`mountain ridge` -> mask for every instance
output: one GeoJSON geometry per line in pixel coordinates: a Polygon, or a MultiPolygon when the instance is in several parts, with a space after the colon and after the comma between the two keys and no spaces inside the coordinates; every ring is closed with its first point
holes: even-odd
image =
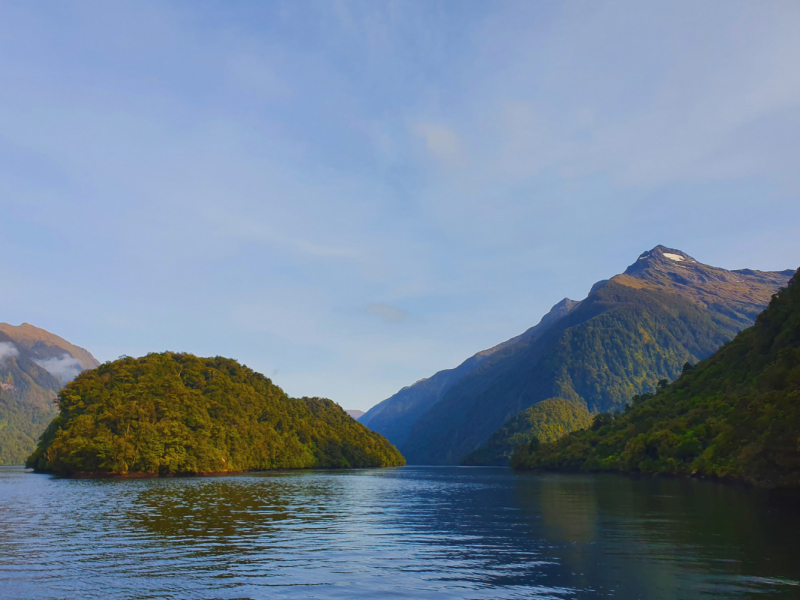
{"type": "Polygon", "coordinates": [[[60,337],[45,330],[26,323],[19,326],[0,323],[0,465],[21,465],[33,449],[39,436],[56,414],[54,401],[63,384],[86,368],[93,368],[100,364],[87,350],[74,345],[60,337]]]}
{"type": "Polygon", "coordinates": [[[395,394],[367,411],[358,421],[393,440],[395,444],[402,444],[406,439],[415,421],[434,404],[461,379],[471,373],[492,356],[517,343],[543,334],[545,330],[563,316],[578,306],[579,302],[564,298],[551,308],[538,323],[521,334],[485,350],[476,353],[453,369],[445,369],[403,388],[395,394]]]}
{"type": "Polygon", "coordinates": [[[776,294],[751,327],[741,332],[709,358],[694,366],[687,366],[678,380],[652,394],[636,397],[623,413],[597,415],[591,428],[570,434],[552,443],[518,447],[511,459],[516,469],[540,469],[564,471],[616,471],[708,476],[740,480],[762,487],[800,488],[800,268],[788,286],[776,294]]]}
{"type": "Polygon", "coordinates": [[[701,263],[682,251],[661,245],[643,253],[623,273],[596,283],[582,302],[569,301],[562,314],[556,313],[535,335],[512,338],[461,371],[476,355],[454,370],[437,373],[447,386],[437,394],[428,394],[412,411],[403,412],[403,390],[372,409],[373,415],[384,411],[389,418],[392,404],[400,414],[402,427],[366,418],[361,421],[395,442],[410,464],[457,464],[518,412],[546,398],[561,397],[579,403],[595,412],[623,406],[632,395],[652,390],[659,379],[676,377],[685,361],[695,362],[712,354],[717,348],[751,323],[776,291],[787,283],[793,271],[767,272],[746,269],[730,271],[701,263]],[[398,436],[398,429],[405,429],[404,436],[398,436]]]}

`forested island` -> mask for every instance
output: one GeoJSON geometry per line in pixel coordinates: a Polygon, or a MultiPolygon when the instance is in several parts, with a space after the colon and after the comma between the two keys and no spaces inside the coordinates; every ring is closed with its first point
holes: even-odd
{"type": "Polygon", "coordinates": [[[125,357],[81,374],[58,394],[58,415],[44,432],[34,453],[27,459],[26,466],[40,472],[71,476],[164,476],[277,469],[382,467],[404,465],[406,459],[382,436],[359,424],[334,402],[320,398],[291,398],[268,378],[226,357],[202,358],[189,354],[167,352],[138,358],[125,357]]]}
{"type": "Polygon", "coordinates": [[[635,397],[622,413],[596,415],[591,428],[572,433],[554,442],[540,444],[538,439],[517,449],[510,460],[513,468],[567,471],[617,471],[709,476],[743,481],[767,488],[800,486],[800,274],[799,270],[785,289],[776,294],[752,327],[742,332],[709,358],[693,367],[687,364],[681,377],[669,386],[665,380],[656,392],[635,397]]]}

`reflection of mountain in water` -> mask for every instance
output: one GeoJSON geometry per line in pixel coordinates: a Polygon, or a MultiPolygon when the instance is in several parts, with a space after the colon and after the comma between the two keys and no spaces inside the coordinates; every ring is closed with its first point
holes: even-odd
{"type": "Polygon", "coordinates": [[[715,585],[710,581],[731,578],[730,590],[736,598],[759,587],[758,572],[798,572],[793,547],[797,546],[781,525],[784,517],[789,528],[800,525],[797,513],[788,517],[765,493],[705,481],[656,478],[633,479],[614,475],[579,476],[529,475],[517,479],[516,497],[519,506],[526,514],[539,519],[539,531],[545,540],[560,540],[559,562],[586,576],[581,580],[595,587],[599,581],[616,588],[621,597],[692,598],[714,593],[715,585]]]}

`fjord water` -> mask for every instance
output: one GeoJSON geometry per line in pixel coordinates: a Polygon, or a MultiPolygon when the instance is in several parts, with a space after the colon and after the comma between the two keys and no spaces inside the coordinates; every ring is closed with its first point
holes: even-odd
{"type": "Polygon", "coordinates": [[[623,477],[612,475],[523,475],[501,468],[404,468],[376,470],[257,473],[225,477],[122,480],[67,480],[9,468],[0,469],[0,595],[6,599],[121,598],[399,598],[715,598],[800,598],[800,518],[792,501],[763,492],[703,481],[623,477]]]}

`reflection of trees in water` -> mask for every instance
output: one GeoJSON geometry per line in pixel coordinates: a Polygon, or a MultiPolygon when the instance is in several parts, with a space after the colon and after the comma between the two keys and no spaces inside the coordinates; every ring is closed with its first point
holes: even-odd
{"type": "Polygon", "coordinates": [[[800,577],[800,567],[796,558],[800,545],[792,534],[800,528],[800,516],[771,508],[766,493],[715,483],[695,480],[656,478],[635,479],[616,475],[541,475],[521,475],[517,480],[516,498],[521,509],[529,515],[541,518],[541,536],[556,543],[555,555],[577,573],[585,573],[584,582],[606,582],[626,592],[656,598],[686,597],[687,593],[701,593],[709,589],[715,576],[770,577],[790,573],[800,577]]]}
{"type": "Polygon", "coordinates": [[[517,498],[520,507],[525,511],[534,510],[536,515],[541,517],[542,537],[571,543],[576,542],[586,543],[594,541],[596,536],[596,524],[598,508],[594,480],[576,477],[572,479],[552,478],[545,478],[538,480],[531,478],[518,479],[517,498]]]}
{"type": "Polygon", "coordinates": [[[248,546],[258,547],[277,535],[308,524],[323,522],[336,517],[328,511],[335,488],[331,481],[321,482],[310,477],[284,475],[278,476],[159,480],[146,482],[146,486],[126,508],[128,522],[136,527],[169,539],[170,543],[183,541],[196,544],[205,551],[225,552],[231,549],[246,550],[248,546]]]}

